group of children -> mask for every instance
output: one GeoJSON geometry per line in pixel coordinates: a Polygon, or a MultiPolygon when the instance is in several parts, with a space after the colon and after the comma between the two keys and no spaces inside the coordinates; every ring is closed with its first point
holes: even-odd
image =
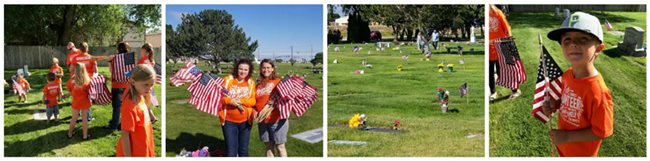
{"type": "MultiPolygon", "coordinates": [[[[153,59],[153,51],[150,44],[146,43],[141,50],[142,57],[135,68],[126,75],[129,76],[126,90],[123,95],[120,113],[121,117],[121,125],[122,133],[116,148],[116,156],[146,156],[151,157],[155,156],[154,147],[155,148],[152,124],[156,120],[152,110],[152,93],[156,78],[156,73],[153,68],[155,63],[153,59]]],[[[93,56],[88,53],[88,45],[85,41],[79,49],[75,48],[74,44],[70,42],[67,47],[70,52],[66,61],[70,72],[70,79],[66,82],[66,86],[69,93],[64,95],[62,85],[62,79],[64,72],[57,58],[52,58],[52,66],[46,76],[47,83],[43,88],[43,93],[42,102],[46,107],[46,112],[48,124],[53,116],[55,122],[58,122],[59,106],[59,102],[68,96],[72,97],[71,105],[72,115],[66,137],[71,140],[76,133],[75,126],[80,113],[82,116],[82,129],[83,133],[82,140],[87,140],[92,137],[88,132],[88,116],[92,103],[89,97],[90,87],[90,83],[93,77],[97,76],[97,60],[104,60],[112,61],[115,56],[93,56]]],[[[23,74],[19,73],[15,80],[17,84],[21,86],[25,92],[19,92],[14,85],[14,92],[19,95],[19,101],[27,102],[27,92],[30,88],[28,81],[24,78],[23,74]]]]}

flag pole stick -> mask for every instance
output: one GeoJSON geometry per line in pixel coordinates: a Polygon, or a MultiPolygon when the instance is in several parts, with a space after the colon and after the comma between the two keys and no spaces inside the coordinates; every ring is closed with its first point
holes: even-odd
{"type": "MultiPolygon", "coordinates": [[[[546,70],[546,62],[545,64],[546,59],[544,54],[543,47],[542,37],[541,34],[538,34],[539,41],[542,58],[543,62],[541,62],[543,67],[545,83],[546,84],[544,88],[545,88],[544,92],[545,90],[544,96],[548,91],[548,85],[549,81],[548,78],[548,74],[546,70]]],[[[549,134],[549,138],[551,141],[551,145],[552,157],[554,157],[555,151],[554,147],[555,149],[549,134]]],[[[552,119],[549,119],[548,123],[547,121],[547,125],[549,132],[552,131],[552,127],[551,125],[552,119]]],[[[548,101],[550,100],[546,100],[544,101],[548,101]]]]}

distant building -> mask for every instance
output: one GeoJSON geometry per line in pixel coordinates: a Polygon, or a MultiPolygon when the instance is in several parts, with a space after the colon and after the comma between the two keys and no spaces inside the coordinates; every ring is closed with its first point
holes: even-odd
{"type": "Polygon", "coordinates": [[[335,25],[340,26],[347,26],[348,24],[348,20],[349,16],[345,16],[340,18],[335,19],[335,22],[334,20],[335,25]]]}
{"type": "Polygon", "coordinates": [[[161,46],[161,33],[159,32],[153,32],[155,33],[150,33],[146,34],[146,38],[145,40],[146,42],[151,44],[153,48],[160,48],[161,46]]]}
{"type": "Polygon", "coordinates": [[[125,36],[124,36],[122,40],[123,42],[127,42],[131,47],[140,47],[144,44],[146,35],[145,36],[145,31],[138,31],[137,27],[136,27],[134,22],[130,22],[130,21],[124,24],[127,31],[125,36]]]}

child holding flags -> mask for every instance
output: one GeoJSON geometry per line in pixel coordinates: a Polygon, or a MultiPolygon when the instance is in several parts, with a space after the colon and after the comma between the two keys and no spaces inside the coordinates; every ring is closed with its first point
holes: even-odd
{"type": "Polygon", "coordinates": [[[46,110],[47,122],[49,123],[52,116],[54,117],[54,121],[56,122],[58,121],[58,117],[59,111],[58,102],[61,98],[61,92],[60,81],[56,82],[57,79],[55,74],[53,73],[49,73],[46,77],[48,82],[45,86],[43,90],[43,102],[46,106],[46,110]]]}
{"type": "Polygon", "coordinates": [[[152,110],[150,107],[152,105],[150,100],[151,98],[150,92],[153,87],[155,79],[155,72],[149,65],[139,65],[131,71],[131,75],[129,79],[129,86],[124,95],[121,110],[121,126],[122,134],[118,142],[116,149],[116,156],[121,157],[155,157],[154,147],[155,148],[152,124],[155,122],[152,110]]]}
{"type": "Polygon", "coordinates": [[[558,111],[558,129],[554,129],[550,131],[550,135],[552,142],[557,146],[560,156],[597,156],[602,140],[613,134],[613,105],[611,93],[602,77],[594,65],[595,60],[604,47],[603,41],[603,34],[599,20],[594,16],[581,12],[576,12],[564,20],[561,27],[548,33],[548,38],[557,41],[561,46],[564,57],[572,66],[561,75],[561,88],[559,100],[555,100],[545,101],[543,107],[544,113],[550,117],[552,112],[558,111]]]}
{"type": "Polygon", "coordinates": [[[91,80],[87,71],[86,70],[86,65],[80,62],[76,62],[72,67],[74,74],[70,81],[68,81],[67,86],[71,93],[72,97],[72,117],[70,121],[69,128],[67,134],[67,138],[71,139],[76,132],[74,131],[79,112],[81,110],[82,116],[83,140],[86,140],[92,136],[88,134],[88,118],[87,114],[91,106],[91,102],[88,96],[89,95],[90,83],[91,80]]]}

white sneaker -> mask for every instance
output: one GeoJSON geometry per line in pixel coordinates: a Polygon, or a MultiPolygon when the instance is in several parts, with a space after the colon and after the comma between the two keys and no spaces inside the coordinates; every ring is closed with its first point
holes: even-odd
{"type": "Polygon", "coordinates": [[[513,99],[519,97],[521,95],[521,91],[518,89],[516,92],[512,93],[510,97],[509,98],[509,99],[513,99]]]}
{"type": "Polygon", "coordinates": [[[496,99],[497,95],[496,91],[495,93],[491,94],[489,98],[491,100],[489,101],[494,101],[496,99]]]}

